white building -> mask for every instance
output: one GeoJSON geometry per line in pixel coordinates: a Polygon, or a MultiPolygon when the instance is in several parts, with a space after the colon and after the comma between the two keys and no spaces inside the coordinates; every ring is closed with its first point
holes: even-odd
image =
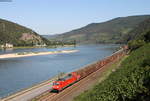
{"type": "Polygon", "coordinates": [[[36,44],[35,46],[39,47],[43,47],[47,46],[45,43],[43,44],[39,44],[41,45],[36,44]]]}
{"type": "Polygon", "coordinates": [[[7,43],[5,45],[1,45],[1,48],[13,48],[13,44],[7,43]]]}

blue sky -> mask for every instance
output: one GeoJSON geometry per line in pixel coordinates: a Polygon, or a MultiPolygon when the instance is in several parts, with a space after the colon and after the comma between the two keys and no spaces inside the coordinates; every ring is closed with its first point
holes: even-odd
{"type": "Polygon", "coordinates": [[[25,26],[32,29],[42,35],[47,34],[57,34],[69,31],[78,28],[82,27],[90,23],[94,23],[106,21],[116,17],[128,16],[135,15],[141,15],[150,14],[150,0],[12,0],[12,2],[0,2],[0,18],[9,20],[25,26]]]}

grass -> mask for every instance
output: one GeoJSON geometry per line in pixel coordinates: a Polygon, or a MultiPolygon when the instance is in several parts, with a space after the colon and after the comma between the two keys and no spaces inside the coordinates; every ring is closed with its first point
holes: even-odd
{"type": "MultiPolygon", "coordinates": [[[[53,48],[66,47],[73,47],[75,45],[62,45],[64,46],[60,45],[49,45],[51,46],[46,46],[46,48],[53,48]]],[[[20,46],[16,47],[12,47],[15,49],[19,49],[30,48],[42,48],[44,47],[31,46],[20,46]]],[[[0,47],[0,49],[1,49],[1,48],[0,47]]]]}
{"type": "MultiPolygon", "coordinates": [[[[116,61],[113,63],[109,65],[108,66],[101,74],[99,79],[97,83],[95,85],[99,84],[109,77],[109,75],[113,72],[115,72],[119,67],[120,69],[120,65],[128,56],[129,55],[125,55],[125,56],[120,59],[121,60],[116,61]]],[[[83,94],[86,93],[92,92],[93,88],[92,88],[88,90],[87,90],[83,93],[80,95],[79,96],[85,95],[83,94]]],[[[75,100],[76,101],[77,97],[73,99],[75,100]]],[[[78,101],[78,100],[77,99],[77,101],[78,101]]]]}
{"type": "Polygon", "coordinates": [[[14,49],[18,49],[31,48],[37,48],[39,47],[29,46],[22,46],[18,47],[13,47],[14,49]]]}
{"type": "Polygon", "coordinates": [[[111,73],[117,71],[115,70],[119,68],[121,63],[129,56],[127,55],[125,55],[125,56],[118,61],[117,61],[109,66],[108,68],[103,71],[105,72],[102,72],[101,76],[98,82],[99,83],[103,81],[107,78],[108,78],[111,73]]]}
{"type": "Polygon", "coordinates": [[[94,86],[91,90],[88,91],[83,93],[74,99],[74,101],[150,101],[147,99],[150,99],[150,55],[148,55],[150,51],[150,44],[145,44],[145,45],[131,52],[129,56],[125,57],[126,58],[117,63],[112,65],[107,71],[102,74],[103,75],[98,84],[94,86]]]}

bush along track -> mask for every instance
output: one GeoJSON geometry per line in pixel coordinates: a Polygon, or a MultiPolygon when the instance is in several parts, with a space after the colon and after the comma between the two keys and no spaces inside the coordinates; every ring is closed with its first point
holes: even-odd
{"type": "Polygon", "coordinates": [[[148,43],[143,46],[131,52],[129,57],[126,58],[121,64],[119,69],[118,69],[114,72],[106,79],[101,83],[97,84],[94,88],[84,93],[83,93],[74,99],[74,101],[149,101],[150,99],[150,43],[148,43]]]}

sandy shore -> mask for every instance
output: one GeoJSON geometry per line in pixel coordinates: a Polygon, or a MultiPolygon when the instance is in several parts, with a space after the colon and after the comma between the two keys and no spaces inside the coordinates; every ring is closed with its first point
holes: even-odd
{"type": "Polygon", "coordinates": [[[26,52],[16,53],[6,54],[0,55],[0,59],[10,58],[14,58],[25,57],[32,56],[45,55],[55,54],[64,53],[71,53],[78,52],[78,50],[61,50],[63,51],[58,51],[44,52],[26,52]]]}

